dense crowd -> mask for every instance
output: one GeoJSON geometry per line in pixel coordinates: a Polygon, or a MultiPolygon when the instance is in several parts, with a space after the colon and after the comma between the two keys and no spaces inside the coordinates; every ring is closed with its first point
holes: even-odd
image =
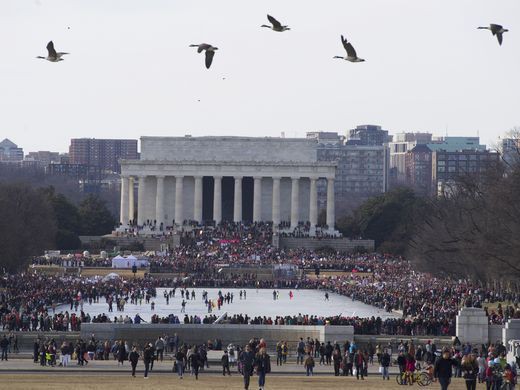
{"type": "MultiPolygon", "coordinates": [[[[357,334],[454,335],[455,318],[461,306],[481,307],[498,302],[507,302],[487,311],[490,323],[501,324],[511,318],[520,318],[520,293],[484,287],[470,281],[435,277],[428,274],[416,272],[406,260],[395,256],[378,254],[349,254],[326,250],[313,251],[300,249],[291,250],[277,249],[272,246],[272,231],[269,224],[260,223],[249,225],[227,223],[217,226],[200,227],[194,225],[182,232],[181,246],[149,258],[152,267],[176,273],[181,276],[173,279],[157,279],[152,277],[128,280],[94,280],[77,277],[46,277],[31,273],[7,275],[0,281],[0,313],[3,330],[78,330],[83,322],[116,322],[118,317],[110,318],[112,304],[119,309],[127,303],[149,302],[157,287],[208,287],[317,289],[337,293],[390,312],[401,313],[401,318],[366,318],[339,316],[325,318],[308,314],[300,322],[297,315],[273,318],[229,318],[231,323],[353,325],[357,334]],[[281,265],[303,272],[275,275],[274,279],[262,280],[245,268],[263,267],[270,269],[281,265]],[[109,313],[92,318],[82,310],[85,303],[99,302],[102,298],[109,306],[109,313]],[[55,313],[57,304],[70,304],[70,311],[55,313]],[[333,276],[314,276],[325,270],[343,271],[333,276]],[[225,268],[233,268],[233,272],[220,272],[225,268]]],[[[173,315],[165,318],[153,317],[152,322],[187,323],[205,323],[203,318],[179,318],[173,315]]],[[[107,259],[96,260],[82,259],[94,265],[107,265],[107,259]]]]}

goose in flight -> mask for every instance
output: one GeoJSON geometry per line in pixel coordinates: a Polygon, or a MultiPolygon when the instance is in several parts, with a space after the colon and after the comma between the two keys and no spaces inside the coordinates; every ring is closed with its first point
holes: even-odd
{"type": "Polygon", "coordinates": [[[286,25],[281,25],[281,23],[273,17],[269,15],[267,15],[267,18],[272,25],[273,26],[265,25],[266,24],[260,26],[262,27],[269,28],[273,30],[273,31],[282,32],[291,29],[286,25]]]}
{"type": "Polygon", "coordinates": [[[347,38],[346,40],[341,34],[341,41],[347,53],[346,57],[339,56],[335,56],[332,58],[337,58],[352,62],[364,62],[365,60],[361,58],[357,57],[356,51],[355,50],[350,42],[347,42],[347,38]]]}
{"type": "Polygon", "coordinates": [[[496,24],[490,24],[489,26],[485,27],[478,27],[478,29],[487,29],[491,31],[493,35],[496,35],[500,46],[501,44],[502,46],[503,34],[504,32],[508,32],[508,29],[504,29],[503,26],[496,24]]]}
{"type": "Polygon", "coordinates": [[[35,58],[49,60],[47,61],[54,62],[63,61],[62,55],[66,55],[70,53],[62,52],[56,52],[54,45],[52,41],[50,41],[47,45],[46,47],[48,51],[48,57],[38,56],[35,58]]]}
{"type": "Polygon", "coordinates": [[[209,44],[203,43],[201,44],[191,44],[190,47],[198,47],[197,52],[200,53],[205,50],[205,64],[207,69],[209,69],[212,63],[213,58],[215,54],[215,51],[219,49],[209,44]]]}

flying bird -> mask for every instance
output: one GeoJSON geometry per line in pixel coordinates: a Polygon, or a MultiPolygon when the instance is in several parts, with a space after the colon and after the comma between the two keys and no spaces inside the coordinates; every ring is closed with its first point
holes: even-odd
{"type": "Polygon", "coordinates": [[[49,61],[52,62],[56,62],[63,61],[62,55],[66,55],[70,53],[62,52],[56,52],[54,45],[52,41],[50,41],[47,45],[46,47],[48,51],[48,55],[47,57],[37,56],[36,58],[40,59],[44,59],[49,61]]]}
{"type": "Polygon", "coordinates": [[[504,29],[503,26],[496,24],[490,24],[489,26],[485,27],[478,27],[478,29],[489,29],[495,37],[496,34],[499,45],[502,45],[503,37],[503,33],[509,31],[508,29],[504,29]]]}
{"type": "Polygon", "coordinates": [[[286,31],[291,29],[286,25],[283,25],[277,20],[273,17],[269,15],[267,15],[267,18],[272,25],[273,26],[265,25],[266,24],[260,26],[272,29],[274,31],[281,32],[286,31]]]}
{"type": "Polygon", "coordinates": [[[209,44],[204,43],[200,44],[191,44],[190,47],[198,47],[197,52],[200,53],[205,50],[205,64],[207,69],[209,69],[212,63],[213,58],[215,54],[215,51],[219,49],[209,44]]]}
{"type": "Polygon", "coordinates": [[[350,42],[347,42],[347,38],[346,40],[341,34],[341,41],[347,53],[347,57],[337,56],[332,57],[335,58],[343,59],[350,62],[364,62],[365,60],[361,58],[357,57],[356,51],[355,50],[350,42]]]}

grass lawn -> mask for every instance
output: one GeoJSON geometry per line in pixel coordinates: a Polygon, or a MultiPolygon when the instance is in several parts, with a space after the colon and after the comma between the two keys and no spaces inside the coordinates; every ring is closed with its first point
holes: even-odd
{"type": "MultiPolygon", "coordinates": [[[[74,375],[54,373],[44,374],[3,374],[0,383],[0,389],[20,390],[33,389],[43,390],[80,389],[167,389],[171,390],[182,389],[244,389],[242,378],[238,376],[224,377],[213,374],[201,375],[198,381],[188,375],[182,381],[175,375],[152,375],[146,380],[140,375],[133,379],[130,375],[89,373],[82,375],[74,375]]],[[[379,377],[372,376],[363,381],[348,377],[317,376],[311,377],[297,376],[267,375],[266,390],[273,389],[287,390],[312,389],[401,389],[404,387],[397,385],[393,377],[388,381],[384,381],[379,377]]],[[[450,390],[466,389],[463,380],[458,379],[450,386],[450,390]]],[[[258,377],[254,376],[251,380],[250,389],[258,389],[258,377]]],[[[439,389],[439,385],[435,383],[428,388],[439,389]]]]}

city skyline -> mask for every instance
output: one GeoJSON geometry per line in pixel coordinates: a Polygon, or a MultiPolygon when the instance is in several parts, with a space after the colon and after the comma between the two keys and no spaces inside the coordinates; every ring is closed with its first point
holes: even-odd
{"type": "Polygon", "coordinates": [[[491,148],[504,133],[519,123],[516,105],[520,99],[519,54],[516,49],[520,36],[514,17],[520,10],[518,2],[505,0],[498,5],[481,1],[448,2],[376,1],[357,2],[347,5],[335,0],[319,7],[310,2],[254,2],[246,4],[231,0],[222,4],[175,4],[164,1],[149,4],[133,1],[122,3],[46,1],[24,2],[8,1],[0,4],[0,34],[15,37],[5,42],[5,51],[11,54],[0,63],[1,138],[9,138],[27,152],[41,150],[66,152],[71,138],[123,138],[138,139],[142,136],[224,135],[241,136],[269,136],[304,137],[307,131],[336,131],[342,134],[360,124],[377,124],[391,132],[426,131],[438,135],[479,136],[491,148]],[[332,56],[345,54],[339,38],[342,33],[351,42],[366,63],[354,64],[333,60],[332,56]],[[202,58],[187,45],[206,41],[219,47],[211,68],[206,71],[202,58]],[[45,45],[52,39],[57,50],[72,53],[59,63],[50,63],[33,57],[46,54],[45,45]],[[510,29],[500,47],[490,32],[480,31],[476,27],[497,22],[510,29]],[[268,12],[292,28],[282,34],[260,28],[268,12]]]}

